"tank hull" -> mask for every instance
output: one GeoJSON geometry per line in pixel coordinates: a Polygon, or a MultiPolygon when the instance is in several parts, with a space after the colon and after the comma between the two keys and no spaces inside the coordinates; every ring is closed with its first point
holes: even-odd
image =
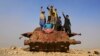
{"type": "Polygon", "coordinates": [[[38,28],[32,32],[30,32],[22,34],[24,36],[28,37],[29,39],[24,41],[24,45],[29,45],[30,49],[30,51],[39,51],[52,52],[50,51],[57,52],[67,52],[69,50],[69,46],[72,44],[78,44],[82,43],[79,41],[73,40],[75,39],[70,39],[69,35],[65,32],[63,31],[53,31],[53,32],[48,34],[43,32],[43,31],[38,28]]]}
{"type": "Polygon", "coordinates": [[[43,42],[31,42],[30,44],[29,42],[30,50],[31,51],[38,51],[51,52],[67,52],[69,49],[69,45],[71,45],[67,42],[55,42],[57,43],[53,42],[49,43],[47,42],[41,43],[43,42]]]}

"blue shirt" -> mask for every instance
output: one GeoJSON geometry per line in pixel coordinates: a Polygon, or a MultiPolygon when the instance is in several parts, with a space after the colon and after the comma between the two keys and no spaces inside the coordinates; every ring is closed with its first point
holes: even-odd
{"type": "Polygon", "coordinates": [[[50,29],[53,28],[53,24],[49,23],[46,23],[44,26],[44,28],[50,29]]]}

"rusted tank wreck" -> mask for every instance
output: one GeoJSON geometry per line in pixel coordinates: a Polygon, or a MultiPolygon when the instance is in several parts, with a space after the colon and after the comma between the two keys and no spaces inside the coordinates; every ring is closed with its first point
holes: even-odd
{"type": "Polygon", "coordinates": [[[64,31],[58,31],[54,30],[53,32],[48,34],[44,32],[38,27],[39,28],[36,28],[33,32],[29,32],[21,34],[23,36],[28,38],[29,39],[24,41],[24,45],[29,45],[30,49],[30,51],[39,51],[52,52],[50,51],[57,52],[65,52],[69,50],[69,46],[72,44],[81,44],[81,42],[79,41],[74,40],[76,39],[70,39],[70,37],[72,37],[76,35],[82,35],[80,34],[75,33],[69,34],[68,34],[64,31]]]}

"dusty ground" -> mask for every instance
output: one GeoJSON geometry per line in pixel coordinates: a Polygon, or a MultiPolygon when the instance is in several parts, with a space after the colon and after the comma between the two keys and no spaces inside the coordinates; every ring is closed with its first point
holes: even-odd
{"type": "Polygon", "coordinates": [[[31,52],[27,50],[29,49],[16,47],[11,47],[9,48],[0,48],[0,56],[100,56],[100,49],[92,49],[88,50],[86,49],[82,50],[78,49],[71,49],[69,52],[69,53],[53,52],[31,52]]]}

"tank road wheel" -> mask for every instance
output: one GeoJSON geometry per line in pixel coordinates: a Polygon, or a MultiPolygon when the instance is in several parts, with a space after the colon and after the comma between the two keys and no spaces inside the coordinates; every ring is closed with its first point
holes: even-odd
{"type": "Polygon", "coordinates": [[[30,51],[35,51],[35,47],[30,46],[30,51]]]}
{"type": "Polygon", "coordinates": [[[30,51],[34,51],[35,49],[34,45],[32,44],[34,43],[30,43],[29,45],[30,49],[30,51]]]}
{"type": "Polygon", "coordinates": [[[35,51],[39,52],[41,49],[41,43],[39,42],[35,42],[35,51]]]}
{"type": "Polygon", "coordinates": [[[42,42],[40,46],[40,51],[44,51],[45,53],[46,49],[45,51],[46,47],[45,43],[42,42]]]}
{"type": "Polygon", "coordinates": [[[48,52],[48,47],[47,49],[48,44],[49,43],[45,42],[43,44],[43,50],[44,52],[48,52]]]}
{"type": "Polygon", "coordinates": [[[52,44],[53,48],[52,46],[52,51],[56,52],[54,51],[56,51],[55,48],[56,50],[56,45],[54,41],[52,44]]]}
{"type": "Polygon", "coordinates": [[[69,50],[70,43],[68,42],[66,42],[65,45],[65,47],[64,47],[66,51],[70,51],[69,50]]]}
{"type": "Polygon", "coordinates": [[[56,45],[55,48],[56,46],[55,51],[60,52],[60,42],[56,42],[55,45],[56,45]]]}
{"type": "Polygon", "coordinates": [[[30,47],[30,51],[33,51],[31,45],[30,47]]]}
{"type": "Polygon", "coordinates": [[[57,48],[55,50],[58,52],[67,52],[68,49],[69,51],[69,43],[65,42],[57,42],[55,47],[57,48]]]}
{"type": "Polygon", "coordinates": [[[65,47],[65,43],[64,42],[60,42],[60,52],[66,52],[65,47]]]}
{"type": "Polygon", "coordinates": [[[50,43],[46,43],[46,52],[49,52],[50,48],[48,47],[50,47],[50,43]]]}
{"type": "Polygon", "coordinates": [[[53,41],[52,43],[48,43],[47,49],[49,50],[47,51],[54,51],[55,45],[55,43],[53,41]]]}
{"type": "Polygon", "coordinates": [[[44,51],[44,43],[40,42],[39,45],[39,51],[44,51]]]}
{"type": "Polygon", "coordinates": [[[44,50],[43,51],[47,52],[54,51],[54,44],[55,46],[54,42],[52,43],[45,42],[43,48],[44,50]]]}
{"type": "Polygon", "coordinates": [[[39,51],[40,47],[39,48],[40,43],[38,42],[34,42],[36,43],[31,43],[29,44],[30,48],[30,51],[39,51]]]}

